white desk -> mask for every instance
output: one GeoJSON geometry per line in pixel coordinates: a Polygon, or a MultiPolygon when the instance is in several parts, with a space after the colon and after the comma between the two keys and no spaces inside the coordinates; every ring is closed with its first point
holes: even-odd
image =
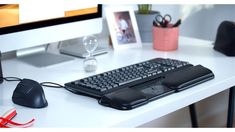
{"type": "MultiPolygon", "coordinates": [[[[99,105],[95,99],[79,95],[74,94],[64,89],[44,88],[46,97],[49,104],[48,107],[41,109],[32,109],[13,104],[11,100],[12,94],[18,82],[5,82],[0,85],[0,114],[7,108],[16,107],[18,114],[14,119],[14,121],[24,122],[28,121],[34,117],[36,120],[34,127],[135,127],[160,117],[206,98],[229,88],[235,84],[235,72],[233,72],[235,65],[235,58],[226,56],[213,50],[212,42],[182,37],[181,36],[178,50],[170,52],[162,52],[153,50],[152,45],[144,45],[144,47],[139,49],[131,49],[124,51],[111,51],[107,54],[103,55],[97,57],[99,64],[98,69],[96,73],[101,73],[106,71],[136,63],[142,61],[158,57],[169,58],[173,58],[181,60],[188,61],[193,64],[200,64],[212,70],[215,75],[215,79],[209,81],[191,88],[178,93],[173,94],[157,100],[145,105],[129,111],[121,111],[99,105]]],[[[81,59],[76,59],[72,61],[44,68],[37,68],[26,64],[15,59],[2,61],[4,76],[16,76],[22,78],[30,78],[39,82],[46,81],[56,82],[61,84],[95,74],[95,73],[90,73],[88,74],[84,72],[81,59]]]]}

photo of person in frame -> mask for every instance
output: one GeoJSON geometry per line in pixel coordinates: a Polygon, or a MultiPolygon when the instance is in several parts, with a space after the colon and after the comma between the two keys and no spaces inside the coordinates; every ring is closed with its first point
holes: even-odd
{"type": "Polygon", "coordinates": [[[133,28],[132,23],[129,12],[128,11],[125,11],[121,12],[114,12],[115,19],[116,25],[116,36],[118,43],[119,44],[123,44],[136,43],[136,39],[133,28]]]}

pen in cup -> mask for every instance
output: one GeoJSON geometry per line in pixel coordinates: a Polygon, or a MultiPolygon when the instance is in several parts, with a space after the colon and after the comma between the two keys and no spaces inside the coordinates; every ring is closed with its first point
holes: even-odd
{"type": "Polygon", "coordinates": [[[180,19],[171,27],[178,27],[181,23],[182,20],[180,19]]]}

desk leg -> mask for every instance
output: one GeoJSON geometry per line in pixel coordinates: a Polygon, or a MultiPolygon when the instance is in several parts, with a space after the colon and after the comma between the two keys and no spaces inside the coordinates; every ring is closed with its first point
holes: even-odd
{"type": "Polygon", "coordinates": [[[234,98],[235,90],[235,86],[233,87],[231,87],[229,91],[229,98],[228,107],[227,122],[227,127],[233,127],[233,123],[234,109],[234,102],[235,104],[234,98]]]}
{"type": "Polygon", "coordinates": [[[194,128],[198,127],[197,117],[196,113],[195,104],[190,104],[192,105],[189,105],[190,114],[192,127],[194,128]]]}

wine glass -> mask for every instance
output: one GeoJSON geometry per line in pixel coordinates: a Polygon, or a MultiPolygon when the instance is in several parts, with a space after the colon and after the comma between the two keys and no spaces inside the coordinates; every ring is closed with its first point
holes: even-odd
{"type": "Polygon", "coordinates": [[[88,57],[87,55],[83,62],[84,68],[86,72],[92,72],[96,70],[97,68],[97,64],[98,66],[96,58],[93,56],[93,52],[94,52],[98,45],[97,37],[93,35],[88,35],[90,36],[85,36],[83,39],[83,44],[85,48],[85,49],[88,53],[88,57]]]}

